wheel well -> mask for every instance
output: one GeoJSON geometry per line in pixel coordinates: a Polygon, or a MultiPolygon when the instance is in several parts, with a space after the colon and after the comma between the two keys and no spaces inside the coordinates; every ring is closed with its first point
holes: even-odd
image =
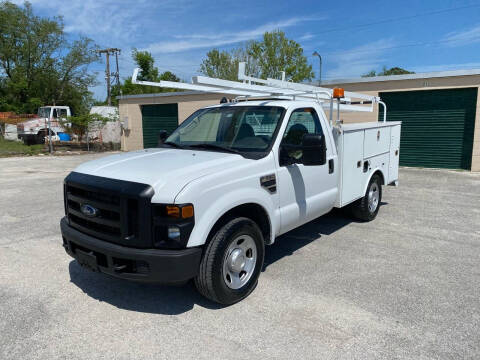
{"type": "Polygon", "coordinates": [[[233,208],[220,217],[210,231],[208,239],[220,229],[226,223],[233,218],[241,217],[245,217],[250,219],[256,223],[259,227],[262,233],[264,240],[266,244],[271,244],[271,231],[270,220],[268,214],[264,208],[260,205],[253,203],[246,203],[233,208]]]}
{"type": "MultiPolygon", "coordinates": [[[[40,129],[37,133],[37,135],[41,135],[46,136],[48,135],[48,128],[44,128],[40,129]]],[[[51,130],[51,134],[52,136],[56,135],[54,130],[51,130]]]]}
{"type": "Polygon", "coordinates": [[[381,185],[385,185],[385,179],[383,173],[379,170],[378,170],[371,176],[374,177],[372,176],[377,175],[379,176],[381,181],[381,185]]]}

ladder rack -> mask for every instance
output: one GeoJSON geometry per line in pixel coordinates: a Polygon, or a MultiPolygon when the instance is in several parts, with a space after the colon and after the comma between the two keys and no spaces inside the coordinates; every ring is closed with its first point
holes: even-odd
{"type": "Polygon", "coordinates": [[[289,82],[284,80],[284,72],[281,80],[268,78],[262,79],[249,76],[245,74],[245,63],[239,62],[238,79],[243,82],[235,81],[225,80],[203,76],[196,76],[192,77],[192,83],[187,83],[167,81],[152,82],[139,80],[137,79],[140,69],[135,69],[132,76],[132,83],[142,85],[176,89],[223,94],[228,95],[235,95],[237,101],[242,98],[249,99],[257,98],[264,99],[271,98],[289,100],[308,100],[318,102],[321,106],[330,108],[330,117],[332,121],[333,104],[336,99],[338,116],[340,111],[361,112],[373,112],[375,104],[380,104],[384,106],[384,121],[386,121],[386,109],[385,105],[378,96],[375,96],[352,92],[344,91],[344,98],[338,99],[334,98],[333,89],[298,83],[289,82]]]}

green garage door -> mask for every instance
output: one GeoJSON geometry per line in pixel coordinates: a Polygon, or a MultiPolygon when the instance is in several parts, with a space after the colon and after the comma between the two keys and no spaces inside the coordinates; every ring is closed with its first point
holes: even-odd
{"type": "Polygon", "coordinates": [[[178,127],[178,104],[173,104],[149,105],[144,105],[141,107],[142,111],[142,118],[143,134],[144,148],[156,147],[158,143],[159,130],[166,130],[169,135],[178,127]]]}
{"type": "MultiPolygon", "coordinates": [[[[409,166],[461,169],[470,169],[471,164],[477,95],[477,88],[464,88],[458,89],[393,92],[380,93],[380,96],[387,106],[387,121],[402,121],[400,157],[400,165],[409,166]]],[[[383,119],[383,111],[380,111],[379,118],[383,119]]]]}

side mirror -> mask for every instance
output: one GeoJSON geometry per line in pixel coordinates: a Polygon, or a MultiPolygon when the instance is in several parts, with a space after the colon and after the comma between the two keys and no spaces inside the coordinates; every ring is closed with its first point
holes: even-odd
{"type": "Polygon", "coordinates": [[[167,138],[168,137],[167,132],[166,130],[160,130],[158,136],[158,146],[162,145],[167,138]]]}
{"type": "Polygon", "coordinates": [[[308,166],[322,165],[326,164],[326,146],[325,137],[320,134],[305,134],[302,139],[302,153],[303,151],[302,161],[303,165],[308,166]]]}

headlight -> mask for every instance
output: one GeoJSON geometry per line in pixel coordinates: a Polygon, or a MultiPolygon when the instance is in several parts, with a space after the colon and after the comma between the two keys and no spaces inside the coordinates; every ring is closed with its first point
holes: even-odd
{"type": "Polygon", "coordinates": [[[172,240],[175,240],[179,238],[181,234],[180,229],[178,226],[169,226],[168,229],[168,238],[172,240]]]}
{"type": "Polygon", "coordinates": [[[192,204],[152,204],[153,212],[152,211],[153,236],[154,248],[174,249],[185,248],[188,242],[189,237],[194,227],[194,208],[192,204]]]}

